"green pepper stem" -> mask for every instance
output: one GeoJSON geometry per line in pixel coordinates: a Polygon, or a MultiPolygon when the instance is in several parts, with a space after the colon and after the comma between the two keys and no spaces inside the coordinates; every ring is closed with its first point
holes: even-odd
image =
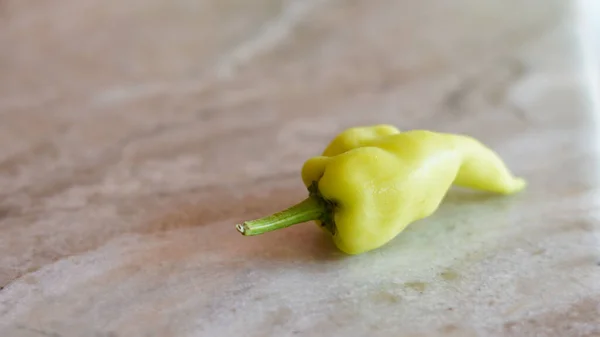
{"type": "Polygon", "coordinates": [[[291,226],[297,224],[314,220],[318,220],[322,219],[326,211],[326,210],[322,203],[317,199],[313,197],[308,197],[307,199],[287,209],[265,217],[251,221],[247,221],[241,224],[236,224],[236,229],[242,234],[246,236],[257,235],[291,226]]]}

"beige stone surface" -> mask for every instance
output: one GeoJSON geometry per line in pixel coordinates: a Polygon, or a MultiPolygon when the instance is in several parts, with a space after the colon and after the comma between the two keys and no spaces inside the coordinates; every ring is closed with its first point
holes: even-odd
{"type": "Polygon", "coordinates": [[[591,40],[598,37],[589,26],[591,7],[579,15],[575,8],[594,1],[534,0],[530,1],[264,0],[159,1],[155,0],[0,0],[0,336],[95,336],[596,336],[600,335],[600,172],[600,149],[597,80],[591,40]],[[257,237],[241,237],[233,224],[277,211],[306,197],[298,172],[305,159],[318,153],[335,134],[348,126],[391,123],[402,129],[423,128],[474,135],[498,151],[516,173],[529,179],[528,191],[513,197],[481,197],[452,190],[436,215],[415,224],[384,248],[353,258],[340,254],[316,226],[307,224],[257,237]]]}

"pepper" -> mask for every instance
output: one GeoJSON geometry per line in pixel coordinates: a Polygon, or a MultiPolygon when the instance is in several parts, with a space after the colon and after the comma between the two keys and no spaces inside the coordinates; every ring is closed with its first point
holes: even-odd
{"type": "Polygon", "coordinates": [[[521,178],[513,176],[498,155],[480,142],[469,136],[421,130],[401,132],[391,124],[348,128],[332,140],[321,155],[309,159],[303,164],[301,177],[310,194],[306,200],[285,210],[263,218],[236,225],[237,230],[244,235],[256,235],[283,228],[299,223],[314,221],[330,235],[338,249],[348,254],[360,254],[383,246],[393,239],[409,225],[434,213],[452,185],[506,195],[518,192],[525,188],[526,182],[521,178]]]}

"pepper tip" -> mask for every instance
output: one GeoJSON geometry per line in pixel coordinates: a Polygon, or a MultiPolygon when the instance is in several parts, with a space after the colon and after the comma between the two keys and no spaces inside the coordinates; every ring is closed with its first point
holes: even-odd
{"type": "Polygon", "coordinates": [[[245,235],[246,229],[246,228],[245,224],[236,224],[236,228],[238,232],[239,232],[243,235],[245,235]]]}

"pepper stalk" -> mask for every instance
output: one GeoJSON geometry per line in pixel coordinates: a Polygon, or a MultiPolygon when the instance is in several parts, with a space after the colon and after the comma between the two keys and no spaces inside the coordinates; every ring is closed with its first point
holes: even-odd
{"type": "Polygon", "coordinates": [[[284,210],[265,217],[241,223],[236,225],[236,229],[243,235],[248,236],[258,235],[284,228],[294,225],[311,221],[319,221],[323,227],[329,231],[332,235],[335,234],[335,225],[333,221],[333,210],[335,206],[334,202],[324,199],[319,192],[317,182],[313,182],[309,188],[309,197],[299,203],[284,210]]]}

